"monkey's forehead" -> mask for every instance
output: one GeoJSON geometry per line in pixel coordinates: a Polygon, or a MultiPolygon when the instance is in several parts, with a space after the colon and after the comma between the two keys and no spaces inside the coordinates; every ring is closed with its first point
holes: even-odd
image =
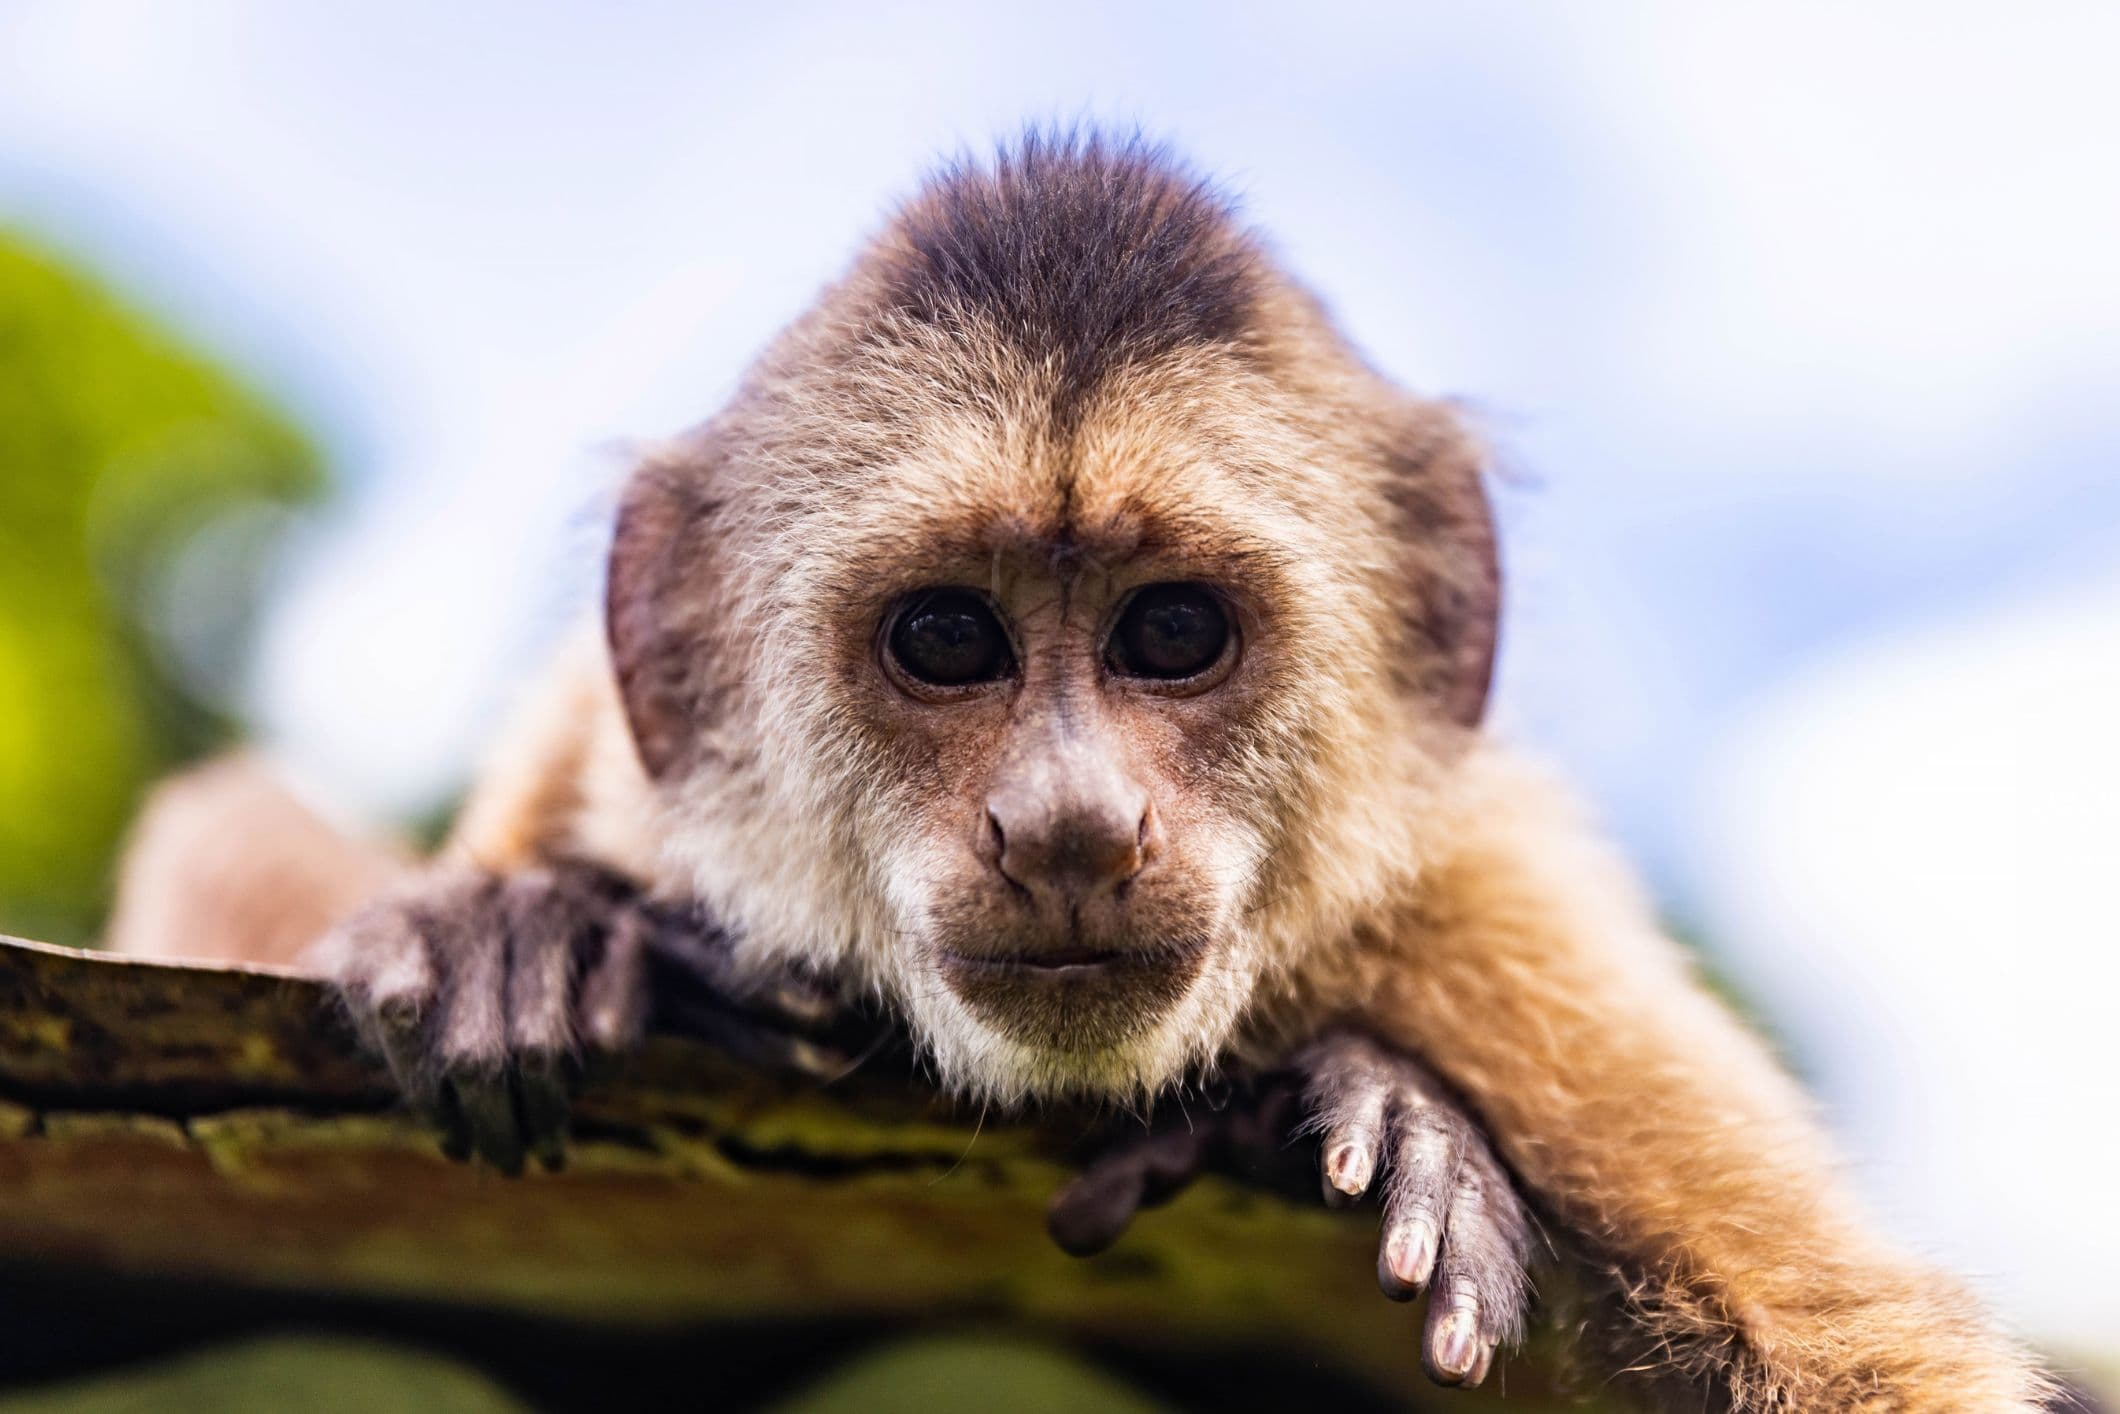
{"type": "Polygon", "coordinates": [[[1291,420],[1266,413],[1237,376],[1196,369],[1182,386],[1173,386],[1179,370],[1169,363],[1115,373],[1069,425],[1056,424],[1037,396],[1016,404],[969,406],[905,414],[904,434],[873,457],[853,456],[788,492],[782,505],[803,507],[790,521],[807,525],[802,539],[835,553],[873,548],[876,558],[970,565],[1006,562],[1068,571],[1146,562],[1199,572],[1292,554],[1320,555],[1358,543],[1375,528],[1362,477],[1291,420]]]}
{"type": "Polygon", "coordinates": [[[1271,267],[1221,195],[1159,148],[1091,135],[1031,138],[988,163],[947,168],[910,201],[821,308],[764,360],[759,397],[734,409],[732,445],[749,450],[746,488],[784,551],[794,540],[832,547],[831,555],[868,546],[870,562],[973,565],[1005,554],[1092,566],[1149,558],[1172,568],[1226,567],[1357,544],[1376,521],[1369,449],[1355,432],[1360,369],[1302,293],[1271,267]]]}
{"type": "Polygon", "coordinates": [[[1119,369],[1143,365],[1195,345],[1242,349],[1257,323],[1264,260],[1223,195],[1159,147],[1092,134],[1030,137],[986,164],[957,163],[935,175],[898,215],[864,260],[882,309],[901,319],[950,330],[976,325],[1007,344],[1045,376],[1053,416],[1065,424],[1119,369]]]}

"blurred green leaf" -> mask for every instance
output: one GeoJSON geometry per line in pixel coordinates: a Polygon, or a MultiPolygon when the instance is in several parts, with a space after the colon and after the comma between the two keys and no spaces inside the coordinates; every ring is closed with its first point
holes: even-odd
{"type": "Polygon", "coordinates": [[[256,585],[287,509],[312,499],[324,485],[319,455],[304,435],[258,396],[78,271],[19,239],[0,235],[0,930],[60,941],[86,942],[106,904],[111,854],[146,782],[176,763],[224,741],[231,732],[217,701],[256,606],[256,585]]]}
{"type": "Polygon", "coordinates": [[[778,1408],[778,1414],[976,1414],[1004,1408],[1015,1414],[1157,1414],[1163,1407],[1078,1359],[1027,1342],[998,1338],[952,1337],[894,1344],[850,1364],[778,1408]]]}
{"type": "Polygon", "coordinates": [[[140,1370],[85,1379],[0,1399],[0,1414],[282,1414],[286,1412],[364,1414],[390,1410],[416,1410],[426,1414],[519,1414],[526,1407],[477,1370],[437,1354],[349,1339],[325,1337],[281,1337],[215,1348],[140,1370]]]}

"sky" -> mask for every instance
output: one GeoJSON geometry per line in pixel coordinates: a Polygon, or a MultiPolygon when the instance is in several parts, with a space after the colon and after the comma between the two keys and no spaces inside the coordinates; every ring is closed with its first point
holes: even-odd
{"type": "Polygon", "coordinates": [[[424,811],[459,784],[517,681],[594,593],[600,515],[632,445],[708,416],[757,346],[805,301],[933,159],[1050,118],[1142,125],[1220,178],[1379,365],[1416,390],[1464,398],[1496,439],[1510,589],[1497,722],[1569,768],[1633,847],[1675,915],[1712,940],[1814,1082],[1872,1200],[1900,1232],[1973,1273],[2038,1333],[2085,1348],[2120,1349],[2120,1219],[2091,1220],[2114,1171],[2119,927],[2104,898],[2120,842],[2120,407],[2120,10],[2097,5],[1747,4],[1159,6],[151,4],[0,3],[0,222],[61,246],[278,395],[322,432],[344,492],[290,553],[255,663],[224,690],[316,798],[351,818],[424,811]]]}

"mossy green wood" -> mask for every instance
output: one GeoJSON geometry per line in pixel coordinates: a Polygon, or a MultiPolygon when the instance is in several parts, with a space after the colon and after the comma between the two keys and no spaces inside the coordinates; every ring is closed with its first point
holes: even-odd
{"type": "MultiPolygon", "coordinates": [[[[586,1079],[566,1171],[511,1180],[443,1158],[429,1134],[393,1107],[387,1078],[360,1055],[317,983],[284,974],[148,964],[13,942],[0,949],[0,1250],[13,1260],[110,1271],[204,1276],[271,1286],[511,1307],[607,1322],[792,1319],[982,1320],[1025,1332],[1198,1352],[1271,1345],[1425,1399],[1434,1394],[1418,1371],[1418,1310],[1382,1300],[1373,1283],[1375,1221],[1211,1177],[1141,1222],[1110,1254],[1086,1261],[1065,1257],[1045,1239],[1041,1213],[1081,1129],[1080,1116],[982,1124],[901,1076],[857,1074],[822,1088],[745,1069],[706,1049],[666,1038],[586,1079]]],[[[1516,1359],[1507,1373],[1513,1409],[1543,1390],[1544,1360],[1516,1359]]],[[[1450,1407],[1477,1410],[1484,1396],[1450,1396],[1450,1407]]]]}

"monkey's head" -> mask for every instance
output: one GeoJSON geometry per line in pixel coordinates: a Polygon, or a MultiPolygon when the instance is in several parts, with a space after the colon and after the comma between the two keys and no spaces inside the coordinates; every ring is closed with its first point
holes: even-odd
{"type": "Polygon", "coordinates": [[[999,1097],[1151,1088],[1212,1057],[1299,961],[1343,940],[1359,907],[1409,879],[1420,861],[1424,799],[1481,716],[1494,642],[1498,577],[1477,452],[1450,413],[1396,391],[1366,367],[1210,190],[1152,151],[1122,143],[1035,140],[988,166],[949,169],[907,205],[834,288],[770,348],[723,414],[637,471],[622,508],[609,579],[610,646],[637,746],[666,804],[673,864],[765,954],[822,960],[864,979],[904,1014],[948,1080],[999,1097]]]}

